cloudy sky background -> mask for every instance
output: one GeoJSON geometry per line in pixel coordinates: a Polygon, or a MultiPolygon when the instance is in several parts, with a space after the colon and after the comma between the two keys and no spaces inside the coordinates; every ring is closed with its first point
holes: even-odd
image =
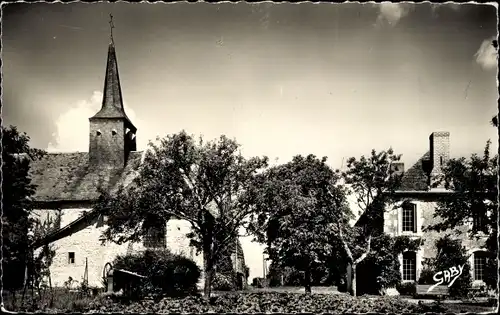
{"type": "MultiPolygon", "coordinates": [[[[13,124],[30,135],[34,146],[52,151],[88,151],[88,118],[100,109],[109,35],[108,14],[114,14],[114,35],[123,94],[127,113],[138,129],[138,150],[145,150],[148,140],[183,130],[212,139],[222,134],[238,139],[246,156],[266,155],[281,162],[289,161],[293,155],[310,153],[328,157],[332,167],[339,168],[347,157],[368,154],[372,148],[382,150],[392,146],[409,168],[428,148],[428,135],[434,131],[450,131],[452,156],[465,156],[482,151],[487,140],[492,139],[496,149],[496,131],[488,123],[497,110],[497,54],[490,42],[496,35],[496,7],[482,5],[380,4],[215,4],[201,3],[154,4],[102,3],[48,4],[10,4],[3,7],[3,91],[2,100],[4,125],[13,124]]],[[[246,258],[251,268],[251,277],[262,275],[262,261],[256,246],[245,241],[246,258]]]]}

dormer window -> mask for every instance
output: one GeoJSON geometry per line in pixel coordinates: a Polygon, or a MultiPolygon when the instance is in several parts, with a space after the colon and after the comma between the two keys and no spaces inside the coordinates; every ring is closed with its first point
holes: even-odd
{"type": "Polygon", "coordinates": [[[97,136],[100,136],[101,135],[101,131],[99,130],[97,130],[96,133],[97,136]]]}
{"type": "Polygon", "coordinates": [[[112,135],[116,135],[117,133],[116,129],[113,129],[112,131],[112,135]]]}

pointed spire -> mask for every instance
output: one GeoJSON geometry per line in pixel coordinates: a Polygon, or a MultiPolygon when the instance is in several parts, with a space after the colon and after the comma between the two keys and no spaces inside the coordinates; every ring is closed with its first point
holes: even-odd
{"type": "Polygon", "coordinates": [[[110,16],[110,41],[108,49],[108,54],[104,88],[102,106],[99,112],[91,118],[124,118],[131,124],[130,120],[125,113],[118,70],[118,67],[113,36],[113,29],[114,27],[111,13],[110,16]]]}
{"type": "Polygon", "coordinates": [[[113,44],[114,44],[113,37],[113,30],[114,26],[113,21],[113,17],[111,13],[110,14],[110,22],[109,20],[110,28],[110,43],[113,44]]]}

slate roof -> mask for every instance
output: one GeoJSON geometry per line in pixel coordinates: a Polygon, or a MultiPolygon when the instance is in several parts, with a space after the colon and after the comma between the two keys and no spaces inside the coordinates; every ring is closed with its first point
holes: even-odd
{"type": "Polygon", "coordinates": [[[140,164],[142,152],[132,152],[130,153],[126,167],[121,169],[97,168],[90,167],[88,152],[78,152],[74,153],[48,153],[42,159],[31,162],[31,171],[32,183],[37,185],[36,192],[34,197],[34,201],[90,201],[99,198],[98,187],[106,188],[111,192],[121,184],[125,185],[129,184],[135,175],[140,164]]]}
{"type": "Polygon", "coordinates": [[[430,152],[428,151],[410,168],[404,172],[400,188],[397,190],[404,191],[428,191],[428,176],[425,171],[427,165],[425,165],[426,161],[430,161],[430,152]]]}
{"type": "Polygon", "coordinates": [[[125,119],[135,132],[135,128],[125,112],[123,104],[123,99],[119,76],[115,47],[113,42],[110,42],[108,49],[108,55],[104,89],[102,106],[101,110],[89,119],[102,118],[121,118],[125,119]]]}

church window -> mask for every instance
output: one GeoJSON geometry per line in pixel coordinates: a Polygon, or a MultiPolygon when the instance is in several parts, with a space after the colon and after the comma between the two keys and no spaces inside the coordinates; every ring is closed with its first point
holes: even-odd
{"type": "Polygon", "coordinates": [[[402,231],[405,232],[411,232],[415,233],[417,232],[416,223],[416,205],[411,203],[410,203],[403,205],[402,214],[402,231]]]}
{"type": "Polygon", "coordinates": [[[409,251],[404,253],[403,254],[403,273],[402,277],[403,281],[415,281],[416,279],[416,256],[415,252],[409,251]]]}
{"type": "Polygon", "coordinates": [[[68,264],[75,264],[75,252],[68,252],[68,264]]]}

